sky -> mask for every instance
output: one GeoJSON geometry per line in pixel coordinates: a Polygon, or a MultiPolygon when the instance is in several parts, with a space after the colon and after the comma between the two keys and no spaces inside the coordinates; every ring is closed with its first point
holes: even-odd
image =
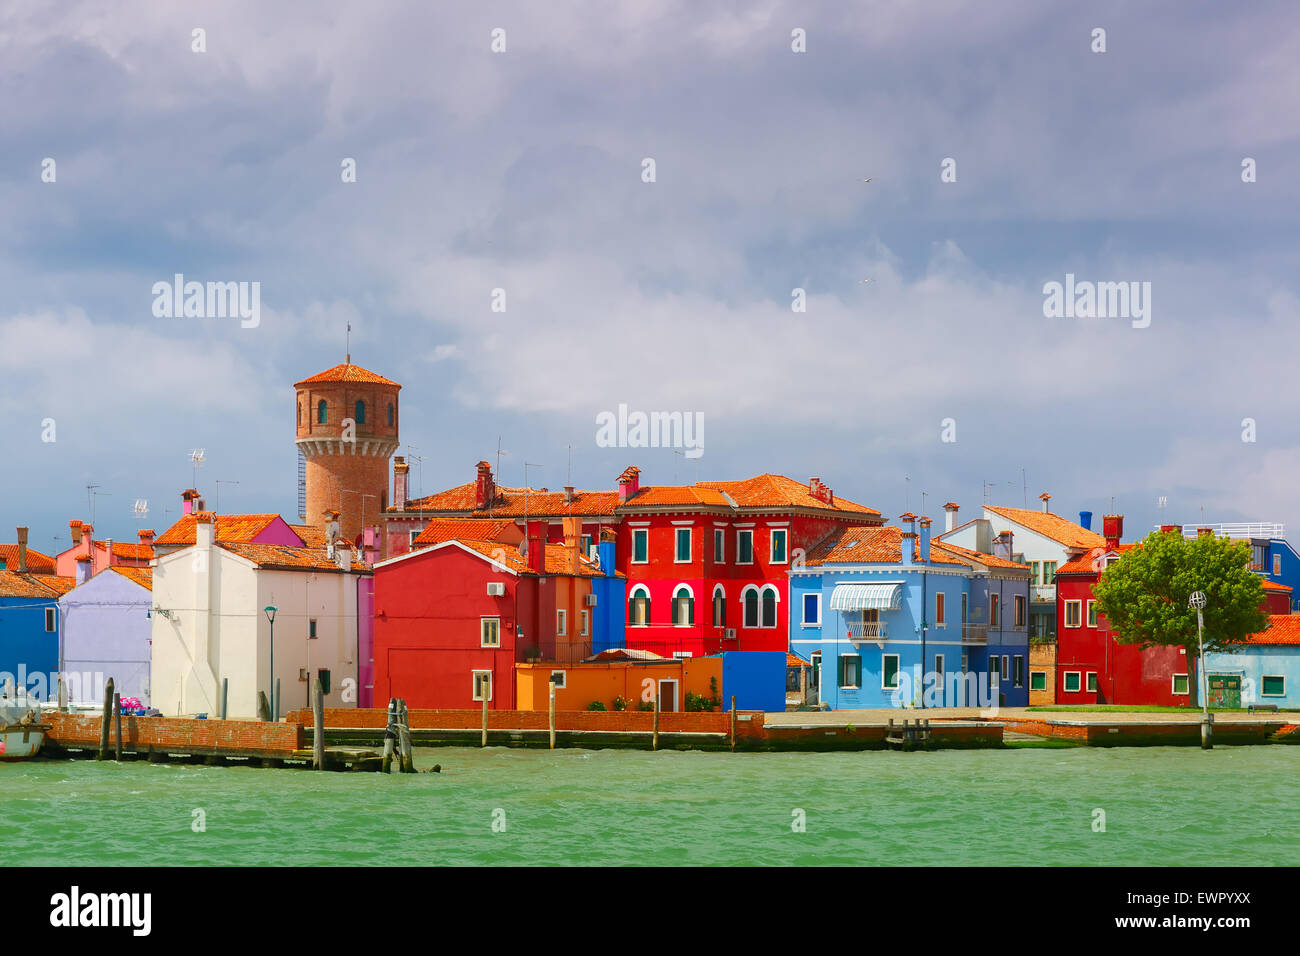
{"type": "Polygon", "coordinates": [[[350,322],[352,361],[402,383],[402,452],[411,458],[414,494],[472,481],[475,461],[500,457],[502,484],[535,486],[609,489],[630,463],[650,485],[771,473],[820,478],[838,494],[895,516],[959,502],[965,521],[984,503],[1035,507],[1047,491],[1058,514],[1123,512],[1129,541],[1160,522],[1279,521],[1299,530],[1300,421],[1294,413],[1300,324],[1300,10],[1292,3],[826,2],[377,3],[4,3],[0,22],[0,542],[27,524],[34,549],[66,549],[69,519],[94,520],[96,536],[125,540],[176,521],[181,491],[195,483],[218,511],[297,513],[294,382],[343,361],[350,322]],[[596,419],[623,406],[702,417],[703,451],[598,446],[596,419]],[[260,283],[259,319],[156,316],[154,283],[185,280],[260,283]],[[1148,318],[1045,316],[1045,284],[1133,281],[1150,291],[1148,318]]]}

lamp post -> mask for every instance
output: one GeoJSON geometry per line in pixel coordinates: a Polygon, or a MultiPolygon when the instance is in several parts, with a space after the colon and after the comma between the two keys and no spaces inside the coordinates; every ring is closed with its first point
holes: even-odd
{"type": "Polygon", "coordinates": [[[1203,610],[1206,605],[1206,595],[1200,590],[1191,593],[1188,606],[1196,610],[1198,626],[1198,668],[1201,686],[1203,713],[1201,728],[1202,749],[1212,749],[1212,718],[1208,709],[1208,681],[1205,669],[1203,638],[1203,610]]]}
{"type": "Polygon", "coordinates": [[[269,697],[269,702],[271,706],[273,721],[278,721],[278,701],[275,694],[274,655],[274,621],[278,608],[274,605],[268,605],[263,609],[270,625],[270,673],[269,680],[270,684],[269,697]]]}

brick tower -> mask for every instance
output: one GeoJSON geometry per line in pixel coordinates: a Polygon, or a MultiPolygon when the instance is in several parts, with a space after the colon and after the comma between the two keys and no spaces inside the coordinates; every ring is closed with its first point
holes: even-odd
{"type": "Polygon", "coordinates": [[[295,383],[297,411],[296,444],[306,460],[306,522],[312,525],[321,525],[326,511],[339,511],[341,536],[354,543],[365,526],[382,526],[382,516],[388,504],[389,459],[399,446],[399,384],[349,362],[345,363],[295,383]]]}

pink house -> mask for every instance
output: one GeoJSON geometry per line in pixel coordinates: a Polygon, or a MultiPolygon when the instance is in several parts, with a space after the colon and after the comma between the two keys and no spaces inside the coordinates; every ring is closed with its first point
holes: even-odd
{"type": "Polygon", "coordinates": [[[92,575],[111,566],[148,567],[154,555],[153,547],[154,533],[152,529],[138,531],[138,542],[115,542],[110,539],[93,540],[93,526],[78,520],[71,520],[69,524],[72,546],[55,557],[55,573],[61,576],[72,577],[76,575],[79,559],[88,557],[92,575]]]}

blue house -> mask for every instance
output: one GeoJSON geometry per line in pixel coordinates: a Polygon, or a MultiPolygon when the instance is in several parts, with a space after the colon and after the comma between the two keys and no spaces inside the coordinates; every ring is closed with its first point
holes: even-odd
{"type": "MultiPolygon", "coordinates": [[[[999,645],[997,671],[990,671],[989,621],[975,619],[976,597],[988,604],[989,592],[971,588],[976,579],[991,577],[972,565],[980,559],[955,556],[952,547],[931,547],[930,521],[922,517],[918,541],[915,515],[904,514],[908,530],[892,527],[836,529],[811,549],[802,565],[790,569],[790,648],[812,661],[813,674],[809,698],[833,709],[908,707],[987,706],[997,700],[998,688],[990,683],[993,672],[1000,678],[1002,649],[1021,648],[1020,643],[999,645]]],[[[1003,590],[1013,599],[1018,591],[1003,590]]]]}
{"type": "Polygon", "coordinates": [[[618,575],[615,565],[615,541],[600,541],[596,546],[597,564],[603,575],[591,579],[592,594],[596,604],[592,609],[592,653],[625,647],[626,577],[618,575]]]}
{"type": "Polygon", "coordinates": [[[1251,704],[1273,704],[1281,708],[1300,708],[1300,615],[1285,615],[1270,615],[1270,627],[1263,632],[1251,636],[1247,643],[1236,648],[1233,653],[1211,652],[1206,654],[1206,677],[1209,683],[1211,703],[1226,707],[1247,706],[1251,704]]]}
{"type": "Polygon", "coordinates": [[[25,690],[35,697],[50,699],[56,693],[60,656],[60,620],[57,600],[75,584],[73,578],[0,569],[0,694],[11,687],[15,690],[25,690]]]}
{"type": "Polygon", "coordinates": [[[1252,549],[1252,568],[1263,575],[1266,580],[1292,588],[1291,603],[1291,611],[1300,611],[1300,556],[1286,540],[1280,537],[1264,538],[1252,537],[1250,542],[1252,549]]]}

